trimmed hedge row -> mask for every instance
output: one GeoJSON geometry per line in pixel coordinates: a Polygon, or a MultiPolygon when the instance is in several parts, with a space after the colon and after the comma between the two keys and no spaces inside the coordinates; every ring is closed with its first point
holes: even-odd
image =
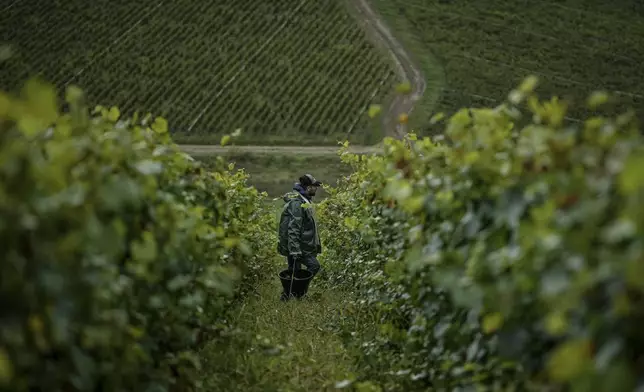
{"type": "Polygon", "coordinates": [[[140,117],[121,119],[117,108],[96,108],[91,114],[84,106],[83,92],[71,86],[66,93],[67,112],[59,113],[55,90],[40,80],[28,81],[19,97],[0,94],[0,303],[0,386],[13,391],[40,390],[164,391],[194,389],[199,362],[194,352],[200,341],[226,328],[226,310],[234,297],[260,277],[259,261],[273,245],[271,215],[263,212],[264,196],[246,185],[246,175],[220,162],[209,173],[172,143],[164,118],[140,117]]]}
{"type": "Polygon", "coordinates": [[[326,238],[325,266],[332,282],[342,281],[364,299],[356,303],[352,314],[381,324],[376,328],[345,329],[347,343],[359,349],[365,378],[391,390],[518,390],[631,391],[644,387],[644,174],[644,144],[632,111],[611,119],[600,114],[607,95],[596,92],[587,103],[597,113],[580,124],[566,124],[566,105],[555,98],[541,102],[534,92],[537,80],[529,77],[500,107],[485,109],[463,109],[444,122],[444,135],[419,140],[412,134],[402,141],[386,140],[384,156],[358,156],[342,151],[343,159],[355,166],[356,172],[344,180],[319,209],[326,238]]]}

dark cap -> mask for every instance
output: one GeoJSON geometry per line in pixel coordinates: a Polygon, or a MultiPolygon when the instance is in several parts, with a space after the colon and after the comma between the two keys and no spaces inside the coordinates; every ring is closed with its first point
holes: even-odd
{"type": "Polygon", "coordinates": [[[322,183],[314,178],[311,174],[306,174],[299,178],[299,180],[301,185],[304,186],[318,186],[322,185],[322,183]]]}

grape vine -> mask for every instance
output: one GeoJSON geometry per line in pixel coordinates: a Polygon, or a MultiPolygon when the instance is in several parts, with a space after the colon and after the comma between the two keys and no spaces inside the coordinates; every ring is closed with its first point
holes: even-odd
{"type": "MultiPolygon", "coordinates": [[[[386,139],[383,156],[358,156],[342,151],[342,158],[357,170],[324,200],[319,209],[327,252],[323,260],[331,284],[353,290],[358,299],[351,310],[352,321],[342,325],[346,343],[360,351],[361,381],[369,380],[391,391],[428,390],[542,390],[629,391],[644,387],[642,362],[644,347],[642,330],[644,291],[642,221],[644,142],[633,110],[615,116],[600,114],[579,123],[565,121],[566,106],[555,98],[541,102],[533,91],[537,78],[528,78],[503,104],[493,108],[464,108],[447,120],[434,119],[446,130],[442,136],[418,139],[413,133],[403,140],[386,139]]],[[[587,101],[587,107],[601,114],[609,98],[605,93],[594,93],[587,101]]]]}
{"type": "Polygon", "coordinates": [[[91,113],[84,107],[84,93],[73,85],[66,92],[68,112],[59,112],[54,87],[35,79],[28,81],[18,97],[0,92],[0,231],[1,242],[0,293],[0,387],[15,391],[44,390],[93,390],[118,391],[167,390],[171,385],[178,390],[193,390],[200,361],[195,351],[204,340],[222,339],[229,326],[227,313],[234,298],[244,295],[263,275],[262,263],[273,249],[273,215],[264,211],[265,195],[246,185],[247,175],[224,164],[222,158],[211,161],[207,171],[170,141],[166,119],[148,116],[128,119],[115,108],[98,107],[91,113]]]}

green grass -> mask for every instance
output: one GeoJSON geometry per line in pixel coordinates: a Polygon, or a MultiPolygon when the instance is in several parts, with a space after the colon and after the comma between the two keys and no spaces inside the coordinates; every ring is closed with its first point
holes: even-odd
{"type": "MultiPolygon", "coordinates": [[[[480,0],[475,2],[456,1],[403,0],[374,0],[376,7],[392,26],[394,31],[423,65],[428,81],[428,92],[435,84],[441,91],[439,103],[434,111],[452,112],[462,107],[488,107],[499,102],[528,75],[535,74],[542,79],[538,90],[544,97],[559,94],[573,104],[572,117],[583,115],[585,98],[594,90],[601,89],[618,93],[615,108],[621,110],[631,106],[640,109],[640,118],[644,104],[644,74],[641,70],[644,63],[644,5],[633,0],[621,0],[609,2],[579,0],[553,1],[480,0]],[[442,85],[440,74],[432,75],[429,70],[436,60],[445,71],[445,84],[442,85]]],[[[425,113],[415,113],[424,122],[433,105],[422,105],[419,109],[425,113]]],[[[412,118],[413,126],[422,124],[412,118]]]]}
{"type": "MultiPolygon", "coordinates": [[[[235,164],[237,168],[242,168],[250,175],[249,184],[255,186],[258,190],[267,192],[272,197],[278,197],[290,191],[293,185],[302,174],[309,173],[324,183],[334,186],[339,178],[351,174],[351,167],[341,162],[340,157],[335,155],[309,157],[298,155],[252,154],[243,154],[227,153],[226,159],[235,164]]],[[[206,156],[195,157],[206,164],[213,158],[206,156]]],[[[316,199],[322,199],[326,196],[324,190],[320,190],[316,199]]]]}
{"type": "Polygon", "coordinates": [[[382,138],[382,131],[367,117],[366,110],[371,102],[382,102],[392,89],[396,76],[388,58],[372,45],[342,0],[316,1],[302,0],[230,1],[204,2],[200,0],[116,2],[106,0],[24,1],[0,7],[0,47],[9,44],[13,55],[0,63],[0,89],[15,91],[25,78],[38,73],[61,88],[71,83],[79,85],[88,92],[90,104],[117,105],[125,115],[137,110],[166,116],[178,143],[217,143],[221,136],[239,128],[245,130],[237,143],[296,144],[335,144],[337,140],[347,139],[357,144],[373,144],[382,138]]]}
{"type": "Polygon", "coordinates": [[[267,266],[273,278],[261,283],[255,292],[241,306],[231,322],[244,332],[234,335],[225,343],[212,343],[205,346],[201,353],[203,382],[206,390],[255,391],[320,391],[335,390],[335,382],[355,378],[353,357],[344,347],[336,332],[342,322],[355,322],[351,317],[347,317],[347,307],[351,299],[348,294],[318,285],[314,279],[308,294],[303,300],[293,300],[285,303],[278,300],[282,289],[277,274],[282,268],[281,259],[267,266]]]}

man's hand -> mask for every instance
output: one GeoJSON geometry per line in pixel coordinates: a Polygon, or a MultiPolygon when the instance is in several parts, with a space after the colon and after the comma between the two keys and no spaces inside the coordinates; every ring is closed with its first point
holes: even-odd
{"type": "Polygon", "coordinates": [[[303,257],[301,253],[299,254],[292,254],[291,256],[292,260],[296,262],[300,262],[301,261],[303,257]]]}

